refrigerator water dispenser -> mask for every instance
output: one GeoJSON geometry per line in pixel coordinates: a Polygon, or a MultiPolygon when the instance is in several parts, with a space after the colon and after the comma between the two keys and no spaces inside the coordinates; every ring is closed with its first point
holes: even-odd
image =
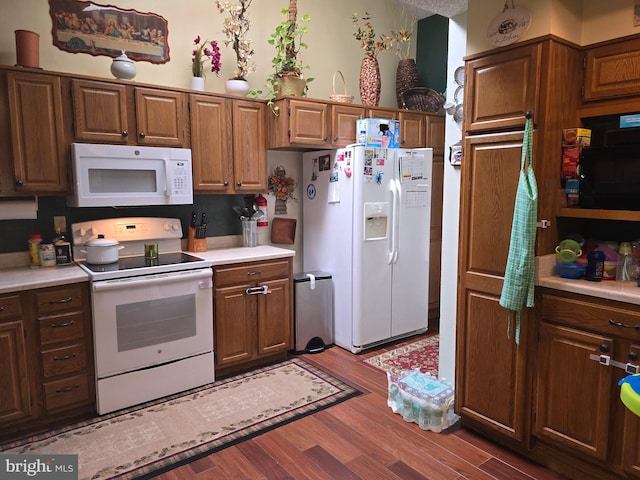
{"type": "Polygon", "coordinates": [[[387,202],[380,202],[376,203],[364,203],[364,217],[365,221],[364,228],[364,240],[373,240],[386,238],[388,234],[388,227],[389,205],[387,202]]]}

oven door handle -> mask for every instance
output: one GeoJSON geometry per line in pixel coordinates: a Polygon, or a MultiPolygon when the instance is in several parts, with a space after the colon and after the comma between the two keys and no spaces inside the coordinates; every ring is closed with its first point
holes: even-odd
{"type": "Polygon", "coordinates": [[[145,286],[165,284],[187,281],[201,280],[197,287],[201,289],[211,289],[213,285],[212,280],[212,270],[209,268],[202,269],[168,273],[116,279],[93,282],[92,287],[93,292],[122,289],[140,286],[145,286]]]}

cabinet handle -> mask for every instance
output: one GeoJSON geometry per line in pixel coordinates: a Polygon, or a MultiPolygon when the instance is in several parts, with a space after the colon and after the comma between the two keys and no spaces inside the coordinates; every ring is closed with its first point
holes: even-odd
{"type": "Polygon", "coordinates": [[[608,353],[609,351],[609,345],[605,344],[601,344],[599,348],[602,353],[608,353]]]}
{"type": "Polygon", "coordinates": [[[624,323],[620,322],[617,322],[611,319],[609,320],[609,324],[617,327],[626,328],[631,328],[636,330],[640,330],[640,325],[628,325],[624,323]]]}
{"type": "Polygon", "coordinates": [[[68,387],[60,388],[56,389],[56,393],[64,393],[72,391],[79,388],[79,384],[75,384],[73,385],[68,387]]]}
{"type": "Polygon", "coordinates": [[[51,324],[50,327],[53,328],[57,328],[68,327],[74,325],[75,321],[73,320],[70,321],[65,323],[57,324],[51,324]]]}
{"type": "Polygon", "coordinates": [[[334,137],[334,143],[337,143],[338,141],[338,137],[334,137]]]}
{"type": "Polygon", "coordinates": [[[260,271],[250,271],[246,273],[248,274],[246,275],[251,276],[260,275],[263,273],[260,271]]]}
{"type": "Polygon", "coordinates": [[[53,357],[53,360],[56,361],[63,361],[75,358],[77,354],[73,353],[68,355],[60,357],[53,357]]]}
{"type": "Polygon", "coordinates": [[[74,300],[73,299],[72,297],[67,297],[67,298],[56,300],[51,300],[50,299],[49,304],[65,304],[70,302],[74,300]]]}
{"type": "Polygon", "coordinates": [[[634,361],[638,360],[638,357],[637,353],[633,352],[629,352],[628,356],[629,360],[634,361]]]}
{"type": "Polygon", "coordinates": [[[1,306],[0,307],[0,313],[4,312],[5,308],[1,306]]]}
{"type": "Polygon", "coordinates": [[[241,187],[242,186],[242,182],[240,181],[238,181],[237,184],[238,187],[241,187]]]}
{"type": "Polygon", "coordinates": [[[328,137],[324,137],[323,140],[325,142],[329,141],[328,140],[328,137]]]}
{"type": "Polygon", "coordinates": [[[24,184],[22,180],[17,180],[15,183],[16,186],[19,187],[23,187],[24,184]]]}
{"type": "Polygon", "coordinates": [[[145,133],[143,132],[142,131],[139,135],[140,138],[143,139],[145,138],[145,133]]]}
{"type": "Polygon", "coordinates": [[[122,131],[121,134],[121,136],[126,138],[127,136],[128,138],[128,132],[126,131],[122,131]]]}
{"type": "Polygon", "coordinates": [[[223,185],[226,187],[230,186],[229,185],[229,182],[228,181],[224,181],[223,185]]]}
{"type": "Polygon", "coordinates": [[[247,288],[244,292],[248,295],[266,294],[271,293],[266,285],[262,285],[264,286],[253,287],[247,288]]]}

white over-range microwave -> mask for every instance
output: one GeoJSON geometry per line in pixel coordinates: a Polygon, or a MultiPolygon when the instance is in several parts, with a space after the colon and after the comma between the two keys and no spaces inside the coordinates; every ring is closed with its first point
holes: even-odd
{"type": "Polygon", "coordinates": [[[178,148],[74,143],[71,145],[74,194],[67,198],[67,205],[75,207],[131,206],[193,204],[191,149],[178,148]]]}

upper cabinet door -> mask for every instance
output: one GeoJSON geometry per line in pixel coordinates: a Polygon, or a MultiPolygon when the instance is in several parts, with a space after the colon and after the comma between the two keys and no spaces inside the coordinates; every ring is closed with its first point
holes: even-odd
{"type": "Polygon", "coordinates": [[[583,99],[587,101],[633,95],[637,95],[640,88],[640,38],[629,41],[595,47],[586,51],[585,85],[583,99]]]}
{"type": "Polygon", "coordinates": [[[235,183],[234,187],[236,193],[254,193],[267,191],[267,172],[265,118],[265,104],[257,101],[243,100],[233,100],[233,116],[233,167],[235,183]]]}
{"type": "Polygon", "coordinates": [[[417,112],[399,111],[400,132],[401,139],[400,142],[400,148],[421,148],[426,146],[426,137],[425,114],[417,112]]]}
{"type": "Polygon", "coordinates": [[[126,86],[95,81],[83,80],[72,80],[72,90],[75,120],[75,136],[76,140],[96,143],[101,142],[121,144],[135,143],[135,132],[131,132],[128,117],[126,86]],[[131,141],[130,136],[134,137],[131,141]]]}
{"type": "Polygon", "coordinates": [[[202,193],[233,193],[233,165],[231,157],[232,139],[231,120],[231,100],[221,97],[206,95],[190,94],[191,141],[192,151],[194,191],[202,193]]]}
{"type": "Polygon", "coordinates": [[[7,76],[11,133],[11,139],[16,191],[49,194],[67,192],[68,185],[61,80],[58,76],[15,72],[10,72],[7,76]]]}
{"type": "Polygon", "coordinates": [[[179,92],[164,90],[144,88],[135,88],[135,97],[137,124],[137,144],[181,147],[185,145],[187,112],[186,101],[186,94],[179,92]]]}
{"type": "Polygon", "coordinates": [[[512,129],[523,129],[526,112],[531,110],[534,114],[539,102],[542,48],[542,44],[532,44],[468,61],[465,66],[464,118],[465,130],[471,132],[512,129]]]}
{"type": "Polygon", "coordinates": [[[364,118],[365,111],[364,108],[357,106],[337,105],[333,105],[331,114],[332,130],[332,144],[335,146],[344,146],[355,143],[357,135],[356,128],[357,120],[364,118]]]}
{"type": "MultiPolygon", "coordinates": [[[[289,140],[291,144],[297,144],[322,147],[329,145],[328,130],[328,105],[325,103],[291,99],[289,105],[290,109],[289,116],[289,140]]],[[[281,111],[279,115],[284,115],[287,113],[281,111]]]]}

